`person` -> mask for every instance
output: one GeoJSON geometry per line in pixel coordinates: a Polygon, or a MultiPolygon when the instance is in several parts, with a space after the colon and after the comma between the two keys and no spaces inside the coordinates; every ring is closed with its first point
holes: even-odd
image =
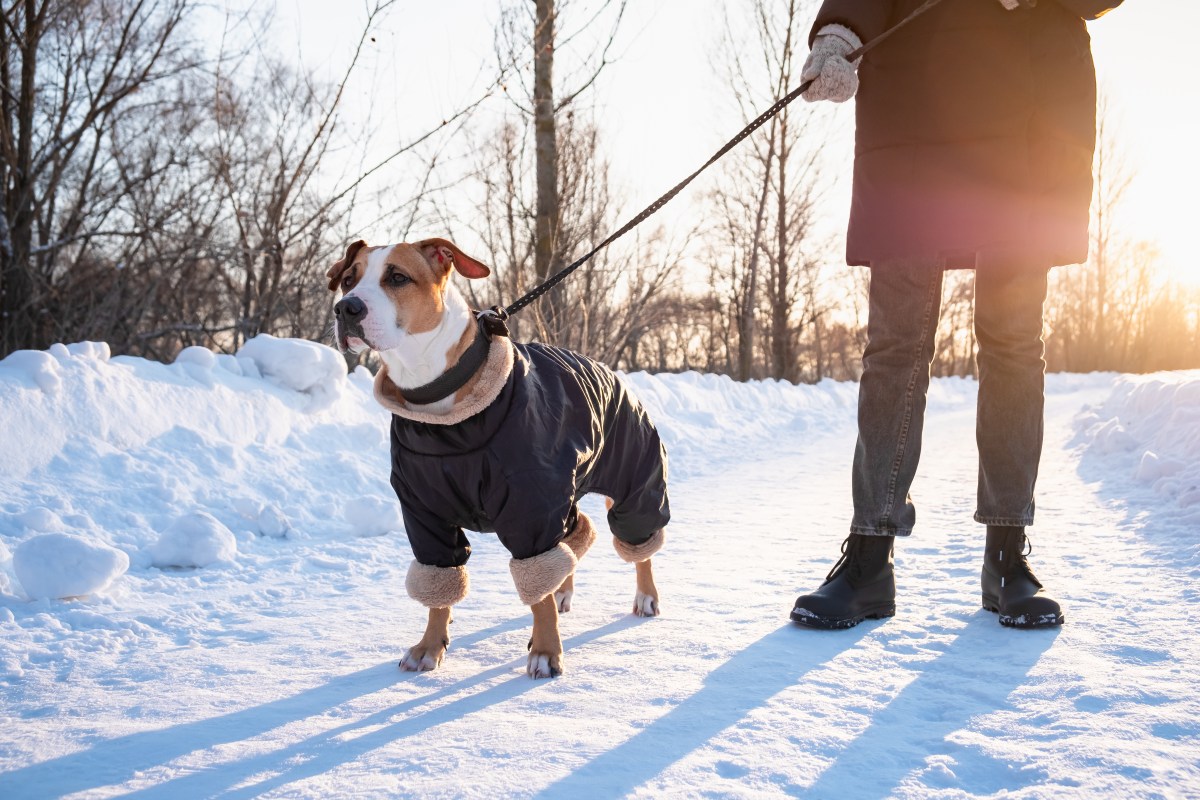
{"type": "Polygon", "coordinates": [[[978,383],[976,430],[979,464],[975,521],[987,525],[981,578],[983,603],[1005,625],[1021,628],[1057,627],[1065,620],[1060,604],[1047,594],[1029,566],[1026,527],[1034,523],[1034,491],[1043,440],[1044,378],[1043,309],[1049,268],[1086,261],[1095,133],[1096,79],[1086,22],[1121,4],[1116,0],[941,0],[852,64],[846,56],[916,11],[923,0],[824,0],[813,25],[802,80],[813,79],[805,100],[842,102],[856,96],[856,134],[852,197],[846,248],[847,264],[870,267],[869,310],[858,409],[858,437],[852,467],[853,519],[839,559],[816,592],[798,597],[790,617],[800,625],[835,630],[895,614],[894,540],[912,534],[917,515],[909,490],[918,466],[944,269],[974,268],[978,383]]]}

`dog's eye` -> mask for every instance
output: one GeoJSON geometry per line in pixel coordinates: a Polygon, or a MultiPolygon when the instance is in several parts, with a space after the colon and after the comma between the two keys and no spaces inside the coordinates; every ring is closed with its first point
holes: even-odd
{"type": "Polygon", "coordinates": [[[343,277],[341,282],[342,288],[350,288],[354,282],[352,273],[347,272],[343,277]]]}
{"type": "Polygon", "coordinates": [[[412,281],[407,275],[397,271],[398,272],[392,272],[388,277],[389,283],[394,286],[402,286],[412,281]]]}

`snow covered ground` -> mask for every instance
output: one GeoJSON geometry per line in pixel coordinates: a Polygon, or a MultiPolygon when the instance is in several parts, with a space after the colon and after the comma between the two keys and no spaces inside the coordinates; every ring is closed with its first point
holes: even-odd
{"type": "MultiPolygon", "coordinates": [[[[563,618],[566,675],[534,682],[523,674],[530,617],[511,586],[507,555],[492,536],[473,535],[472,593],[456,610],[449,657],[435,673],[400,673],[395,662],[423,630],[424,612],[402,589],[410,556],[388,480],[386,414],[373,405],[365,372],[344,377],[339,356],[318,344],[259,337],[234,358],[189,349],[171,366],[109,355],[105,345],[83,344],[15,354],[0,363],[0,797],[585,797],[1200,797],[1200,385],[1198,374],[1051,376],[1033,564],[1067,610],[1061,631],[1008,631],[978,605],[981,530],[974,522],[973,381],[934,381],[922,472],[915,487],[919,533],[898,546],[899,615],[843,632],[800,630],[786,620],[794,595],[820,584],[847,529],[855,386],[750,384],[697,374],[627,377],[659,423],[672,456],[672,527],[655,567],[664,615],[645,621],[630,616],[634,572],[601,545],[580,566],[573,610],[563,618]]],[[[598,498],[584,505],[603,524],[598,498]]]]}

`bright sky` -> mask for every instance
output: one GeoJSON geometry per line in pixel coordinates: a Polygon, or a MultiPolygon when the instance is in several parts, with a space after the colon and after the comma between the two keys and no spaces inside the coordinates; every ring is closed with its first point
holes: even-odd
{"type": "MultiPolygon", "coordinates": [[[[1108,95],[1126,161],[1137,175],[1128,195],[1123,220],[1128,235],[1157,242],[1173,275],[1200,284],[1200,261],[1192,253],[1200,182],[1200,50],[1172,32],[1200,31],[1200,2],[1189,0],[1127,0],[1123,6],[1089,26],[1102,90],[1108,95]]],[[[627,213],[635,212],[691,172],[742,126],[727,101],[728,91],[715,67],[724,16],[739,10],[739,0],[658,0],[629,4],[615,51],[617,58],[593,89],[615,179],[623,186],[627,213]]],[[[398,142],[424,131],[477,96],[494,72],[493,31],[500,3],[490,0],[442,0],[397,4],[376,31],[377,49],[366,58],[364,74],[373,78],[359,87],[346,111],[378,124],[394,110],[398,142]]],[[[344,64],[364,19],[363,12],[332,14],[333,5],[319,0],[280,0],[281,42],[299,42],[291,47],[308,66],[333,72],[344,64]],[[286,25],[297,25],[299,34],[288,32],[286,25]]],[[[831,172],[840,173],[840,185],[828,202],[830,230],[842,230],[848,209],[853,127],[851,103],[833,110],[827,149],[831,172]]],[[[663,217],[683,223],[693,211],[684,194],[663,217]]],[[[571,54],[560,52],[559,63],[567,63],[571,54]]]]}

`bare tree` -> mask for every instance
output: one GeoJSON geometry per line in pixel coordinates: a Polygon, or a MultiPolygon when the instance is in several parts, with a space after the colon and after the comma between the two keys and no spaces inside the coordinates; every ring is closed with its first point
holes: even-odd
{"type": "Polygon", "coordinates": [[[199,147],[213,178],[212,191],[220,197],[224,209],[221,272],[226,289],[229,336],[224,345],[234,350],[246,339],[263,332],[316,338],[325,326],[327,307],[320,296],[321,281],[335,233],[349,211],[347,190],[331,191],[322,179],[330,149],[348,140],[338,136],[337,118],[343,93],[378,18],[385,13],[393,0],[377,0],[369,9],[360,37],[338,85],[326,85],[264,53],[254,60],[250,70],[227,71],[242,61],[236,53],[219,61],[209,91],[213,116],[210,135],[199,147]]]}
{"type": "Polygon", "coordinates": [[[1171,287],[1158,276],[1158,251],[1143,242],[1133,241],[1121,232],[1120,214],[1125,196],[1135,177],[1124,158],[1108,101],[1102,97],[1097,113],[1097,144],[1093,167],[1094,187],[1089,261],[1085,264],[1053,271],[1050,296],[1047,306],[1048,335],[1046,356],[1051,370],[1085,371],[1109,369],[1136,371],[1143,369],[1147,338],[1151,329],[1150,309],[1166,310],[1159,297],[1171,287]]]}
{"type": "Polygon", "coordinates": [[[1162,370],[1194,369],[1200,366],[1200,286],[1190,286],[1167,282],[1154,293],[1146,304],[1139,333],[1138,347],[1131,357],[1132,371],[1143,372],[1162,370]]]}
{"type": "MultiPolygon", "coordinates": [[[[19,347],[43,347],[59,338],[102,338],[116,350],[167,358],[189,343],[230,350],[258,332],[318,338],[326,327],[328,311],[321,278],[328,256],[349,233],[347,220],[361,189],[387,165],[459,127],[506,79],[508,64],[481,97],[372,164],[364,160],[347,177],[344,150],[367,147],[363,135],[340,129],[341,98],[377,19],[395,0],[372,0],[361,37],[339,84],[322,84],[311,72],[285,65],[265,50],[266,35],[224,43],[216,54],[187,36],[192,0],[33,0],[0,6],[0,187],[0,355],[19,347]]],[[[436,150],[424,183],[406,205],[388,211],[412,222],[431,187],[436,150]]],[[[229,30],[260,30],[241,18],[230,21],[229,30]]]]}
{"type": "Polygon", "coordinates": [[[973,326],[974,312],[974,271],[951,270],[944,273],[939,324],[935,336],[935,349],[931,369],[932,375],[945,376],[974,376],[978,375],[975,359],[976,340],[973,326]]]}
{"type": "MultiPolygon", "coordinates": [[[[825,319],[835,303],[822,288],[822,267],[829,245],[815,236],[818,203],[824,186],[819,171],[822,121],[808,109],[785,108],[759,132],[727,157],[721,179],[709,198],[715,220],[710,259],[718,266],[713,289],[725,297],[736,334],[733,374],[740,380],[763,375],[785,380],[820,379],[825,361],[825,319]],[[760,316],[770,321],[764,331],[756,321],[760,316]],[[799,361],[803,350],[807,363],[799,361]]],[[[724,45],[732,94],[746,120],[790,89],[799,70],[792,56],[801,38],[806,15],[801,0],[753,0],[748,4],[754,23],[750,42],[744,44],[731,34],[724,45]]]]}
{"type": "Polygon", "coordinates": [[[1132,175],[1119,150],[1107,99],[1102,95],[1097,114],[1097,144],[1093,167],[1094,189],[1092,208],[1091,239],[1088,264],[1062,271],[1057,275],[1056,290],[1059,305],[1054,327],[1065,339],[1061,343],[1068,360],[1068,368],[1082,370],[1101,369],[1107,362],[1111,344],[1110,318],[1115,309],[1111,307],[1113,284],[1122,268],[1116,251],[1122,244],[1114,222],[1123,198],[1132,181],[1132,175]]]}
{"type": "MultiPolygon", "coordinates": [[[[604,0],[582,7],[584,20],[577,27],[562,34],[559,23],[579,4],[558,0],[525,0],[508,6],[502,14],[495,44],[501,63],[516,63],[517,53],[532,44],[533,60],[533,86],[522,86],[523,97],[516,90],[508,93],[515,110],[534,127],[534,227],[532,243],[533,279],[539,282],[560,271],[572,254],[580,238],[567,229],[563,216],[567,190],[560,183],[566,177],[594,174],[563,167],[564,120],[574,115],[578,100],[594,84],[607,65],[624,12],[626,0],[604,0]],[[558,88],[556,54],[565,45],[597,28],[606,19],[610,26],[579,64],[566,71],[562,90],[558,88]]],[[[560,285],[543,296],[536,311],[540,336],[546,341],[563,344],[574,323],[568,323],[566,289],[560,285]]],[[[573,132],[588,136],[581,125],[574,123],[573,132]]]]}
{"type": "Polygon", "coordinates": [[[162,100],[158,89],[189,66],[188,49],[177,35],[189,10],[189,0],[109,0],[105,2],[71,2],[67,0],[27,0],[0,5],[0,189],[4,193],[0,213],[0,355],[21,347],[46,347],[56,334],[55,297],[75,261],[88,261],[88,245],[97,239],[139,235],[125,228],[109,229],[121,185],[137,175],[113,176],[113,133],[125,118],[162,100]]]}
{"type": "MultiPolygon", "coordinates": [[[[576,349],[612,364],[628,357],[635,342],[657,323],[655,299],[670,287],[688,234],[672,239],[659,230],[623,241],[600,253],[557,288],[560,303],[571,310],[570,324],[565,324],[555,333],[551,327],[552,307],[540,302],[530,305],[509,322],[514,338],[536,338],[576,349]]],[[[483,192],[477,219],[469,224],[482,241],[493,268],[493,279],[485,284],[472,284],[467,288],[476,307],[511,301],[540,280],[535,263],[536,227],[535,192],[528,183],[529,165],[533,159],[528,128],[511,118],[496,135],[479,145],[481,160],[476,171],[483,192]]],[[[619,205],[610,193],[609,164],[602,156],[596,127],[568,114],[558,128],[558,188],[560,200],[557,241],[562,252],[585,252],[616,228],[619,205]]]]}

